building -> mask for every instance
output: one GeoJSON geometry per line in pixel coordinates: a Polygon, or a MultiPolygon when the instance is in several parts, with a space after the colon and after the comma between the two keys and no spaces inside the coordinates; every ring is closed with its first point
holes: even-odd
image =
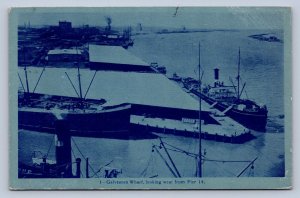
{"type": "Polygon", "coordinates": [[[59,30],[62,32],[68,32],[72,30],[72,23],[67,21],[59,21],[59,30]]]}
{"type": "Polygon", "coordinates": [[[82,61],[84,58],[82,50],[76,49],[53,49],[55,50],[50,50],[48,53],[48,61],[49,63],[62,62],[75,62],[82,61]]]}
{"type": "Polygon", "coordinates": [[[98,45],[89,45],[89,64],[91,69],[99,70],[122,71],[129,71],[150,72],[154,72],[148,63],[145,62],[139,58],[135,56],[128,51],[122,47],[118,46],[98,45]]]}

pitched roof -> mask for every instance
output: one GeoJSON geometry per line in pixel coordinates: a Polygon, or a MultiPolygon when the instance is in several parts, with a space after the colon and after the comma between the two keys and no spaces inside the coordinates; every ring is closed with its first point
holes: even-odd
{"type": "Polygon", "coordinates": [[[116,64],[120,64],[145,66],[149,66],[150,65],[139,58],[135,56],[128,51],[122,47],[118,46],[98,45],[89,45],[89,58],[90,62],[107,63],[116,64]]]}
{"type": "MultiPolygon", "coordinates": [[[[87,95],[87,98],[94,99],[99,99],[103,98],[107,101],[106,106],[128,103],[166,107],[183,109],[198,110],[199,108],[199,102],[181,89],[175,82],[171,81],[161,74],[153,73],[121,72],[113,71],[98,71],[87,95]]],[[[77,97],[77,96],[64,72],[67,72],[78,92],[77,69],[73,68],[46,68],[46,69],[36,89],[36,93],[77,97]]],[[[93,76],[94,71],[87,69],[80,69],[83,94],[85,93],[93,76]]],[[[32,67],[28,67],[29,86],[31,91],[35,85],[43,68],[32,67]]],[[[23,68],[19,68],[19,73],[24,83],[25,77],[23,68]]],[[[210,108],[203,103],[203,110],[207,110],[210,108]]]]}

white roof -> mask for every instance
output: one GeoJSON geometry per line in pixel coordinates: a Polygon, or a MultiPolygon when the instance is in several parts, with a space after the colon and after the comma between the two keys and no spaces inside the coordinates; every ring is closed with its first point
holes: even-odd
{"type": "MultiPolygon", "coordinates": [[[[175,82],[171,81],[161,74],[153,73],[122,72],[112,71],[98,71],[87,95],[87,98],[94,99],[98,99],[102,98],[106,100],[108,106],[115,105],[123,103],[140,104],[155,106],[159,106],[184,109],[198,110],[199,106],[199,102],[181,89],[175,82]]],[[[65,73],[67,72],[78,92],[77,68],[46,68],[35,91],[37,93],[77,97],[75,92],[65,73]]],[[[43,68],[32,67],[28,67],[29,86],[31,91],[33,90],[43,68]]],[[[80,69],[81,75],[83,97],[93,76],[94,71],[87,69],[80,69]]],[[[25,81],[25,76],[23,67],[18,69],[24,85],[25,81]]],[[[207,110],[210,108],[202,102],[203,110],[207,110]]]]}
{"type": "Polygon", "coordinates": [[[128,51],[122,47],[118,46],[98,45],[89,45],[89,58],[90,62],[106,63],[117,64],[137,65],[142,66],[148,66],[150,65],[139,58],[135,56],[128,51]]]}
{"type": "Polygon", "coordinates": [[[81,50],[77,49],[79,50],[73,49],[55,49],[53,50],[49,50],[48,54],[80,54],[82,53],[81,50]]]}

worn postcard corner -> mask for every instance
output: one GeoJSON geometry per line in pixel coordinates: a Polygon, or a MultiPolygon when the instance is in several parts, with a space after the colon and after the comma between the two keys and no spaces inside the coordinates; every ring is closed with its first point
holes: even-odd
{"type": "Polygon", "coordinates": [[[10,190],[90,189],[291,189],[291,95],[291,8],[267,7],[235,7],[179,7],[125,8],[13,8],[9,11],[10,99],[10,190]]]}

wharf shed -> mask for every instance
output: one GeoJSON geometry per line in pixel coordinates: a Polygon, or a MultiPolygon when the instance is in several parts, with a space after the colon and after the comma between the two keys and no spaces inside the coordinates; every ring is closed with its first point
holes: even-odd
{"type": "Polygon", "coordinates": [[[139,58],[130,53],[130,52],[122,47],[118,46],[100,45],[89,45],[89,64],[91,69],[98,70],[122,71],[126,71],[149,72],[154,72],[150,65],[139,58]]]}
{"type": "Polygon", "coordinates": [[[48,62],[69,62],[80,61],[84,58],[82,50],[76,49],[55,49],[53,50],[49,50],[48,55],[47,53],[48,58],[48,62]]]}
{"type": "MultiPolygon", "coordinates": [[[[188,119],[198,119],[199,104],[198,101],[182,90],[175,82],[171,81],[161,74],[156,73],[138,72],[103,71],[97,71],[94,80],[86,97],[89,99],[105,99],[106,103],[103,105],[110,106],[128,103],[132,105],[132,115],[141,115],[149,117],[156,117],[179,120],[188,119]]],[[[66,71],[77,88],[77,68],[46,68],[46,69],[36,89],[35,93],[73,97],[77,97],[76,93],[74,90],[65,73],[66,71]]],[[[95,72],[88,69],[80,69],[83,94],[84,95],[95,72]]],[[[29,83],[29,87],[33,87],[37,81],[42,70],[42,68],[32,67],[28,67],[29,83]]],[[[204,122],[218,124],[211,118],[209,106],[204,103],[202,107],[202,118],[204,122]]],[[[24,71],[19,67],[19,75],[24,82],[25,78],[24,71]]]]}

